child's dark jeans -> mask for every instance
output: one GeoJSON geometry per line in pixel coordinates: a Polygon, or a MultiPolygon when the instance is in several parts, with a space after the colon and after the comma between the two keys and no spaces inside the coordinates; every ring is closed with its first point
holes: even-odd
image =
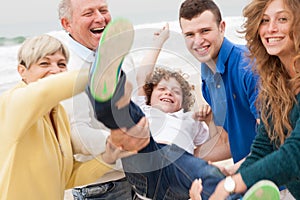
{"type": "MultiPolygon", "coordinates": [[[[151,136],[149,144],[135,155],[122,159],[123,166],[127,179],[132,186],[134,191],[139,195],[158,200],[181,200],[185,200],[189,199],[189,190],[194,179],[202,178],[203,190],[201,194],[203,200],[208,199],[215,189],[220,180],[222,180],[225,176],[215,167],[203,160],[195,157],[174,144],[168,145],[156,143],[151,136]]],[[[131,101],[128,105],[121,109],[118,109],[114,104],[124,95],[124,86],[126,79],[125,73],[120,78],[117,88],[111,100],[104,102],[98,102],[94,100],[90,94],[88,87],[87,92],[94,107],[96,118],[109,128],[114,129],[125,127],[130,128],[139,122],[139,121],[144,115],[141,109],[131,101]]],[[[237,199],[241,195],[233,195],[227,199],[237,199]]]]}

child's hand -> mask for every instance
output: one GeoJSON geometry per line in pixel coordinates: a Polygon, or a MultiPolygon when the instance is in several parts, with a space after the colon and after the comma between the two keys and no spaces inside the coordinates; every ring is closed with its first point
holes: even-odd
{"type": "Polygon", "coordinates": [[[101,154],[102,158],[102,160],[108,164],[115,164],[115,163],[117,159],[129,156],[136,154],[136,152],[126,151],[113,145],[111,141],[110,136],[107,139],[106,144],[106,148],[105,152],[101,154]]]}
{"type": "Polygon", "coordinates": [[[201,121],[203,121],[207,123],[208,124],[210,123],[213,117],[211,107],[210,108],[209,104],[203,104],[198,106],[199,107],[197,111],[195,111],[193,116],[194,120],[201,121]]]}
{"type": "Polygon", "coordinates": [[[169,25],[167,22],[166,25],[161,29],[157,32],[154,33],[154,48],[161,48],[165,42],[169,37],[169,25]]]}
{"type": "Polygon", "coordinates": [[[192,185],[189,191],[189,195],[191,200],[202,200],[201,195],[200,195],[202,191],[203,187],[202,184],[202,180],[200,179],[196,179],[192,184],[192,185]]]}

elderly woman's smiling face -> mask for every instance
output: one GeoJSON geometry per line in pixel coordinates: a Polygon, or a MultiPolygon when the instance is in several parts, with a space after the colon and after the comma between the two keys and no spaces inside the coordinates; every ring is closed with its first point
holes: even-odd
{"type": "Polygon", "coordinates": [[[60,50],[51,55],[47,55],[36,62],[27,67],[21,64],[18,67],[18,71],[20,74],[24,82],[29,83],[36,81],[39,79],[55,74],[66,71],[67,69],[67,62],[65,56],[60,50]]]}

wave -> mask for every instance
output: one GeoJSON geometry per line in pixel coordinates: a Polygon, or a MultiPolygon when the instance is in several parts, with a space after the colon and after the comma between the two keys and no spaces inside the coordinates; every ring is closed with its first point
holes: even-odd
{"type": "MultiPolygon", "coordinates": [[[[224,17],[224,21],[226,22],[226,27],[227,37],[232,38],[238,43],[244,43],[243,39],[240,38],[236,32],[236,30],[240,30],[241,26],[243,22],[243,18],[239,16],[232,16],[228,17],[224,17]]],[[[17,37],[10,38],[6,37],[0,37],[0,46],[7,46],[20,44],[27,38],[24,36],[19,36],[17,37]]],[[[167,22],[162,21],[160,22],[141,24],[134,25],[136,29],[151,28],[160,28],[167,22]]],[[[168,22],[170,26],[170,30],[180,33],[181,33],[181,30],[177,19],[172,21],[168,21],[168,22]]],[[[61,30],[54,30],[49,32],[64,32],[61,30]]]]}
{"type": "Polygon", "coordinates": [[[13,45],[20,44],[27,38],[23,36],[19,36],[17,37],[10,38],[4,37],[0,37],[0,46],[8,46],[13,45]]]}
{"type": "MultiPolygon", "coordinates": [[[[171,31],[170,37],[164,45],[164,51],[161,52],[158,62],[159,66],[166,66],[172,68],[180,69],[187,74],[191,75],[189,80],[193,83],[197,84],[196,81],[199,81],[198,69],[199,65],[198,61],[190,54],[185,46],[185,43],[178,21],[168,21],[171,31]]],[[[17,65],[17,53],[22,42],[28,37],[24,36],[19,36],[17,37],[0,37],[0,93],[9,88],[15,83],[21,79],[16,69],[17,65]]],[[[135,25],[136,35],[133,47],[135,55],[134,62],[139,63],[144,53],[143,48],[151,45],[154,30],[160,29],[166,22],[158,22],[156,23],[151,23],[135,25]]],[[[230,40],[236,43],[245,44],[245,41],[242,35],[238,34],[237,30],[241,30],[241,26],[243,22],[243,17],[225,17],[226,27],[225,36],[230,40]]],[[[56,36],[58,38],[67,36],[64,30],[61,29],[48,32],[48,34],[56,36]]]]}

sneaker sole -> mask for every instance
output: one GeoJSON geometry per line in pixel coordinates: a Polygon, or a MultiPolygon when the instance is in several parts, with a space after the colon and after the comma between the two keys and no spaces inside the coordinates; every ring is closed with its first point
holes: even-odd
{"type": "Polygon", "coordinates": [[[280,200],[280,193],[278,188],[273,182],[266,180],[262,180],[253,185],[246,193],[242,199],[245,200],[280,200]]]}
{"type": "Polygon", "coordinates": [[[117,86],[120,71],[124,58],[129,51],[132,45],[134,37],[134,31],[133,26],[130,21],[123,18],[116,18],[109,23],[106,27],[99,42],[99,45],[96,54],[96,58],[91,69],[90,84],[90,88],[91,94],[97,101],[104,102],[112,98],[113,95],[117,86]]]}

